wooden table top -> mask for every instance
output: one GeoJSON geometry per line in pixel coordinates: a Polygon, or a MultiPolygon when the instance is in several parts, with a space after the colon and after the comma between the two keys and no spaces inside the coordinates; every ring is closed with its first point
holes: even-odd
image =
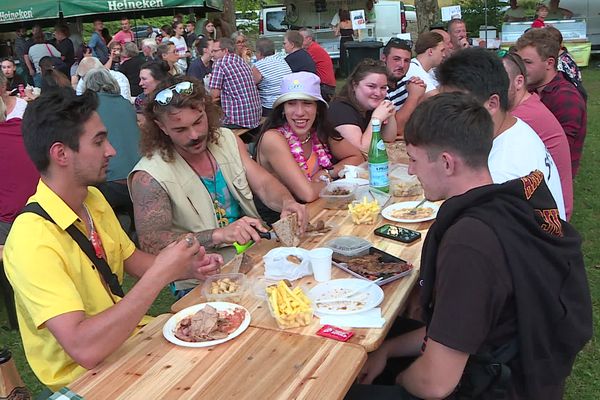
{"type": "Polygon", "coordinates": [[[359,371],[366,358],[366,352],[360,346],[322,338],[250,327],[238,337],[228,342],[208,348],[183,348],[170,343],[163,337],[162,328],[171,315],[165,314],[158,317],[131,338],[104,362],[69,385],[70,389],[89,400],[100,399],[279,399],[342,399],[359,371]]]}
{"type": "MultiPolygon", "coordinates": [[[[421,255],[422,244],[431,222],[412,224],[394,224],[420,231],[422,235],[421,239],[408,245],[399,242],[373,235],[373,230],[385,223],[389,222],[380,215],[374,225],[357,225],[353,224],[347,210],[331,210],[323,208],[324,202],[319,200],[308,205],[311,221],[321,220],[335,224],[337,228],[323,236],[309,237],[304,238],[299,247],[310,249],[323,246],[326,242],[338,236],[353,235],[367,239],[376,247],[413,264],[415,268],[411,274],[394,282],[382,286],[385,296],[381,305],[382,315],[386,321],[382,329],[352,329],[355,334],[349,341],[361,345],[369,352],[376,350],[382,343],[394,320],[398,314],[404,310],[409,295],[418,278],[421,255]]],[[[265,300],[257,297],[250,291],[245,294],[240,303],[250,311],[252,315],[251,326],[266,329],[280,330],[277,325],[275,320],[270,314],[265,300]]],[[[257,263],[247,275],[252,286],[254,278],[264,275],[264,264],[261,257],[271,249],[280,245],[276,242],[264,240],[247,250],[248,254],[253,256],[257,263]]],[[[192,305],[207,301],[201,296],[201,284],[187,295],[172,305],[171,310],[177,312],[192,305]]],[[[319,319],[315,317],[309,326],[285,330],[305,335],[314,336],[321,326],[319,319]]],[[[347,278],[352,276],[340,269],[333,266],[332,278],[347,278]]],[[[312,275],[299,280],[299,284],[304,285],[308,288],[314,287],[316,283],[312,275]]],[[[403,201],[408,200],[393,198],[392,200],[403,201]]]]}

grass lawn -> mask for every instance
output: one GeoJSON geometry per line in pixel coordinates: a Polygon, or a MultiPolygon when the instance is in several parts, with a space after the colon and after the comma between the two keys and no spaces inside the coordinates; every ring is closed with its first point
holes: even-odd
{"type": "MultiPolygon", "coordinates": [[[[597,377],[600,366],[600,315],[600,228],[597,220],[598,210],[600,210],[600,143],[600,70],[597,66],[600,58],[596,57],[583,72],[585,85],[589,95],[588,106],[588,131],[581,168],[575,183],[575,204],[572,222],[584,238],[583,247],[593,303],[595,336],[580,354],[568,383],[565,399],[574,400],[596,400],[600,391],[600,381],[597,377]]],[[[31,371],[24,357],[23,350],[18,332],[8,330],[6,313],[2,303],[0,307],[0,345],[7,345],[13,353],[17,366],[25,383],[33,393],[40,392],[42,386],[31,371]]],[[[150,311],[151,316],[168,312],[173,297],[164,289],[150,311]]]]}

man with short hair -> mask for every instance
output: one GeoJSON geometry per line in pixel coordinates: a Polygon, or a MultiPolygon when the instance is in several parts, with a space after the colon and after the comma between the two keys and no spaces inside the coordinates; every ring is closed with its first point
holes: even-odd
{"type": "Polygon", "coordinates": [[[61,58],[66,65],[67,69],[65,70],[70,71],[71,67],[75,61],[75,56],[73,43],[69,37],[70,35],[70,31],[67,25],[63,24],[57,24],[54,29],[54,40],[51,42],[61,54],[60,58],[61,58]]]}
{"type": "Polygon", "coordinates": [[[252,68],[252,74],[260,95],[262,107],[262,116],[267,117],[272,111],[273,102],[281,95],[281,83],[284,77],[292,72],[289,66],[280,52],[276,54],[274,44],[272,40],[263,37],[256,40],[256,54],[257,60],[252,68]]]}
{"type": "Polygon", "coordinates": [[[28,50],[27,36],[27,29],[22,26],[16,29],[15,33],[16,35],[14,45],[15,56],[23,70],[23,78],[28,81],[32,78],[28,76],[28,70],[27,65],[25,61],[25,56],[28,50]]]}
{"type": "Polygon", "coordinates": [[[316,70],[321,82],[321,93],[323,98],[328,102],[335,96],[336,84],[335,73],[331,57],[314,39],[314,35],[312,30],[307,28],[301,28],[299,31],[303,38],[303,43],[302,47],[307,51],[315,63],[316,70]]]}
{"type": "Polygon", "coordinates": [[[565,204],[559,174],[553,159],[542,141],[532,128],[521,120],[512,116],[508,111],[508,97],[509,79],[501,60],[494,54],[480,48],[469,48],[456,52],[438,67],[437,74],[441,92],[461,91],[471,95],[490,112],[494,125],[494,139],[488,162],[491,175],[494,183],[501,183],[528,175],[531,171],[538,170],[542,171],[547,184],[555,200],[560,218],[566,219],[565,204]]]}
{"type": "Polygon", "coordinates": [[[587,117],[586,102],[577,88],[564,78],[562,73],[557,71],[557,62],[560,46],[545,29],[531,29],[518,39],[516,44],[517,52],[527,66],[528,84],[529,90],[537,92],[542,102],[554,115],[560,123],[566,134],[569,141],[573,179],[577,174],[583,149],[584,142],[587,131],[587,117]]]}
{"type": "Polygon", "coordinates": [[[114,35],[110,43],[117,42],[121,44],[121,47],[124,47],[125,43],[134,42],[135,38],[133,33],[131,29],[130,23],[128,18],[122,18],[120,24],[121,22],[121,30],[114,35]]]}
{"type": "MultiPolygon", "coordinates": [[[[142,248],[154,254],[183,234],[193,233],[201,244],[215,249],[223,255],[226,261],[236,253],[231,245],[235,242],[245,244],[251,240],[261,241],[257,231],[265,232],[254,201],[257,197],[268,207],[284,216],[297,212],[300,227],[306,226],[307,217],[305,206],[298,204],[284,186],[251,158],[244,144],[231,130],[219,127],[219,109],[211,100],[198,80],[188,77],[174,77],[158,86],[145,111],[147,129],[143,131],[140,145],[143,156],[127,179],[134,205],[136,227],[142,248]]],[[[176,282],[175,288],[180,295],[198,282],[176,282]]]]}
{"type": "Polygon", "coordinates": [[[572,214],[573,206],[573,189],[571,167],[571,161],[568,141],[565,132],[556,118],[541,101],[537,93],[529,93],[527,89],[527,80],[526,67],[519,55],[515,53],[509,53],[502,59],[510,81],[509,90],[509,109],[512,114],[527,123],[541,138],[556,164],[557,169],[559,173],[565,206],[566,219],[569,220],[572,214]]]}
{"type": "Polygon", "coordinates": [[[19,85],[25,85],[25,83],[21,77],[16,73],[16,67],[15,62],[11,57],[7,57],[2,60],[1,65],[2,72],[7,79],[7,83],[6,88],[11,94],[9,95],[15,96],[19,95],[19,85]]]}
{"type": "Polygon", "coordinates": [[[116,153],[107,139],[106,129],[96,111],[98,103],[95,94],[89,91],[78,97],[71,88],[61,88],[43,94],[29,105],[23,119],[23,138],[27,152],[41,175],[36,192],[29,200],[31,211],[20,214],[13,224],[4,249],[4,265],[7,276],[14,290],[19,327],[28,363],[42,383],[54,391],[71,383],[88,369],[92,369],[121,346],[137,329],[151,321],[145,314],[165,285],[174,280],[193,277],[203,279],[219,271],[222,258],[218,255],[207,255],[192,235],[172,245],[156,256],[138,250],[122,229],[109,204],[94,186],[105,180],[109,159],[116,153]],[[120,286],[125,271],[140,279],[125,295],[120,286]]]}
{"type": "Polygon", "coordinates": [[[198,37],[195,32],[196,28],[196,22],[193,20],[189,20],[186,22],[185,35],[185,39],[188,49],[193,49],[194,47],[194,43],[195,41],[198,37]]]}
{"type": "Polygon", "coordinates": [[[441,64],[445,57],[445,48],[443,36],[435,32],[423,32],[419,37],[415,45],[415,51],[417,55],[411,60],[409,69],[406,75],[408,79],[415,76],[423,80],[426,85],[426,92],[428,96],[437,94],[438,83],[434,73],[434,69],[441,64]]]}
{"type": "Polygon", "coordinates": [[[287,55],[285,59],[293,72],[298,72],[303,71],[310,72],[317,75],[317,71],[315,62],[305,49],[303,47],[303,36],[297,31],[290,30],[285,33],[283,45],[284,50],[287,55]]]}
{"type": "Polygon", "coordinates": [[[417,358],[403,371],[390,371],[388,385],[355,385],[345,399],[473,399],[562,399],[566,376],[570,374],[576,356],[592,336],[592,308],[579,235],[571,225],[556,218],[556,206],[539,170],[500,185],[494,185],[488,166],[488,155],[492,147],[494,124],[484,106],[466,93],[443,93],[422,102],[407,124],[405,138],[410,159],[409,172],[416,175],[423,186],[425,198],[432,201],[445,200],[423,246],[420,282],[420,298],[425,326],[385,341],[379,349],[371,353],[359,376],[359,382],[369,384],[384,371],[390,359],[401,357],[417,358]]]}
{"type": "Polygon", "coordinates": [[[405,124],[412,113],[422,99],[426,88],[424,83],[419,77],[406,78],[406,73],[409,68],[412,55],[411,43],[405,40],[396,38],[391,38],[383,49],[382,60],[386,65],[389,77],[388,92],[386,98],[392,102],[396,110],[395,117],[397,125],[397,133],[399,137],[403,136],[405,124]]]}
{"type": "Polygon", "coordinates": [[[452,45],[451,53],[455,52],[461,49],[470,47],[469,38],[468,40],[467,33],[466,24],[464,20],[457,18],[453,18],[448,23],[448,29],[447,29],[451,39],[452,45]]]}
{"type": "Polygon", "coordinates": [[[211,51],[214,61],[209,87],[213,101],[220,102],[223,110],[222,126],[234,129],[239,128],[254,128],[259,125],[261,114],[261,104],[259,92],[254,82],[251,69],[243,59],[234,52],[234,42],[228,38],[221,38],[216,41],[211,51]]]}
{"type": "Polygon", "coordinates": [[[444,45],[445,49],[444,58],[445,59],[451,55],[454,49],[451,38],[448,32],[443,29],[436,28],[431,30],[431,32],[434,32],[440,34],[443,38],[444,45]]]}
{"type": "Polygon", "coordinates": [[[103,65],[108,61],[108,48],[104,38],[102,35],[102,31],[104,27],[103,21],[99,19],[95,19],[93,23],[94,30],[90,39],[88,46],[92,49],[92,53],[94,57],[98,58],[103,65]]]}

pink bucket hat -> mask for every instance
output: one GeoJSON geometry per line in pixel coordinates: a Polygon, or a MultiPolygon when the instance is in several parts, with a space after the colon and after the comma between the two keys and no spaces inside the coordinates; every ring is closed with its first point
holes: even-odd
{"type": "Polygon", "coordinates": [[[313,73],[301,71],[287,75],[283,78],[281,85],[281,94],[275,101],[272,107],[275,108],[279,105],[290,100],[303,100],[322,101],[327,107],[327,103],[321,96],[320,84],[321,82],[319,77],[313,73]]]}

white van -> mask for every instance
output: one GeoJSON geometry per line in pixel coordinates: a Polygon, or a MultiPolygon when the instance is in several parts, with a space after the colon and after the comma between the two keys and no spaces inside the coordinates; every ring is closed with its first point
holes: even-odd
{"type": "Polygon", "coordinates": [[[586,18],[587,26],[587,35],[588,39],[592,44],[592,50],[595,52],[600,52],[600,0],[561,0],[559,6],[562,8],[567,9],[573,12],[573,18],[586,18]]]}
{"type": "MultiPolygon", "coordinates": [[[[284,35],[287,30],[295,30],[305,27],[312,30],[317,41],[329,54],[335,63],[339,58],[339,37],[335,36],[331,24],[332,20],[338,9],[329,4],[325,3],[325,9],[318,8],[322,11],[317,11],[317,5],[321,2],[315,2],[284,0],[284,4],[279,5],[265,6],[261,9],[259,16],[259,35],[266,37],[274,41],[276,49],[281,49],[284,35]]],[[[406,32],[407,25],[403,2],[381,0],[375,6],[375,12],[379,7],[392,5],[392,15],[386,14],[385,25],[381,25],[379,30],[388,36],[382,39],[377,33],[377,22],[368,25],[367,34],[367,40],[388,40],[391,32],[395,34],[406,32]]],[[[365,9],[365,0],[348,0],[347,5],[349,10],[365,9]]]]}

